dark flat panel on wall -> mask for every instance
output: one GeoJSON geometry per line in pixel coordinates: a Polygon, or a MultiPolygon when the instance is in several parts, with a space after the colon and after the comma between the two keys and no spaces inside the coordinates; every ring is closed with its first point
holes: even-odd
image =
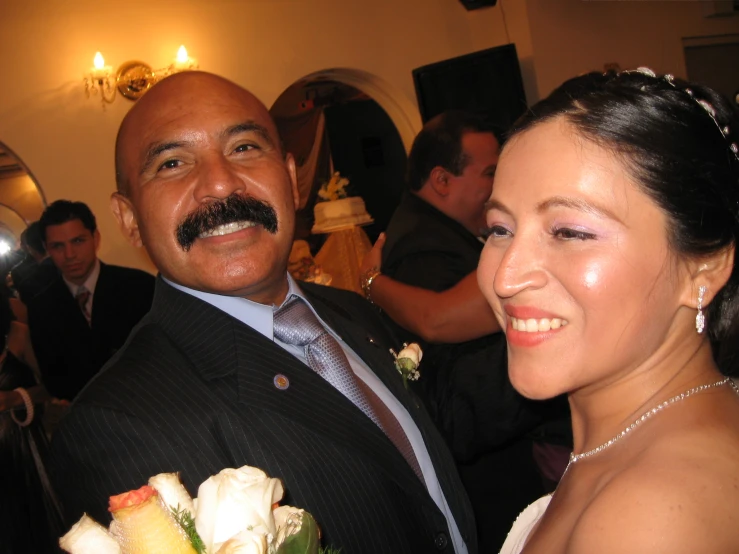
{"type": "Polygon", "coordinates": [[[421,116],[424,122],[444,111],[451,109],[460,109],[484,113],[499,127],[505,131],[526,109],[527,105],[515,44],[509,44],[426,65],[413,70],[413,77],[421,116]]]}
{"type": "Polygon", "coordinates": [[[491,7],[496,5],[497,0],[459,0],[467,10],[472,10],[484,7],[491,7]]]}

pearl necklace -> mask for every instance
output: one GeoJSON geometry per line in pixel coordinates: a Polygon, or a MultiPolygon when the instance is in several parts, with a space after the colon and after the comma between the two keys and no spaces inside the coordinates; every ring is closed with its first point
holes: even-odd
{"type": "Polygon", "coordinates": [[[739,387],[728,377],[711,384],[705,384],[691,389],[685,392],[675,396],[663,402],[646,412],[620,433],[601,445],[588,451],[578,454],[571,453],[569,461],[565,473],[573,463],[585,458],[595,455],[608,448],[618,441],[626,436],[645,421],[668,406],[674,403],[685,399],[697,393],[729,383],[737,394],[739,394],[739,387]]]}

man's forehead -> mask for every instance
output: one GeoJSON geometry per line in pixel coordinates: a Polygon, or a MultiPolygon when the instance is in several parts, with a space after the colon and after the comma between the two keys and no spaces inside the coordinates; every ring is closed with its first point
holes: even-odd
{"type": "Polygon", "coordinates": [[[85,227],[81,220],[77,219],[73,219],[63,223],[50,225],[46,226],[46,235],[47,239],[58,239],[60,240],[69,236],[75,237],[84,235],[91,234],[91,231],[85,227]]]}
{"type": "Polygon", "coordinates": [[[124,135],[127,141],[139,144],[181,136],[200,134],[219,135],[227,135],[238,126],[247,131],[250,123],[254,130],[263,129],[271,137],[276,131],[268,112],[239,103],[192,103],[186,108],[176,105],[166,104],[150,117],[144,117],[133,120],[130,127],[124,135]]]}
{"type": "Polygon", "coordinates": [[[197,131],[216,124],[226,127],[239,124],[247,120],[252,120],[269,130],[271,135],[277,132],[267,109],[253,94],[239,86],[218,76],[199,72],[187,72],[168,77],[150,90],[131,110],[123,120],[119,134],[123,146],[145,143],[160,138],[155,135],[191,130],[197,131]],[[227,121],[230,116],[233,121],[227,121]]]}

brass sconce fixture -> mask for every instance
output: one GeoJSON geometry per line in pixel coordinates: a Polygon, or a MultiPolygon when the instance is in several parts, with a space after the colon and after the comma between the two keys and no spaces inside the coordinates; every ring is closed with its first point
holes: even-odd
{"type": "Polygon", "coordinates": [[[190,58],[184,46],[180,46],[175,61],[165,68],[154,70],[148,64],[138,61],[129,61],[122,64],[114,74],[111,66],[106,66],[104,59],[100,52],[97,52],[94,58],[94,66],[84,78],[85,89],[88,99],[92,95],[100,93],[103,109],[106,103],[112,103],[118,93],[130,100],[134,101],[141,97],[146,91],[163,78],[178,72],[199,69],[196,60],[190,58]]]}

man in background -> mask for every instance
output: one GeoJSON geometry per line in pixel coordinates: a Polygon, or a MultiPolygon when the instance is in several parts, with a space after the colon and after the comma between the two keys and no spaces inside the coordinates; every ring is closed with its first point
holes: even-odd
{"type": "MultiPolygon", "coordinates": [[[[455,344],[423,343],[425,349],[421,379],[413,385],[428,407],[454,454],[463,482],[472,502],[478,524],[478,538],[482,552],[498,552],[517,513],[545,493],[532,453],[533,440],[527,435],[543,420],[535,403],[525,399],[514,390],[507,376],[506,340],[503,333],[496,332],[477,339],[455,344]]],[[[448,111],[428,121],[415,139],[409,155],[407,178],[408,191],[388,224],[382,262],[382,274],[409,285],[439,292],[450,288],[475,272],[483,245],[481,238],[485,227],[485,203],[491,194],[499,153],[499,144],[492,127],[480,116],[460,111],[448,111]]],[[[498,330],[492,311],[474,281],[465,290],[466,299],[461,303],[477,308],[469,311],[458,325],[498,330]]]]}
{"type": "Polygon", "coordinates": [[[39,222],[46,249],[59,274],[51,284],[28,303],[28,315],[31,338],[44,384],[51,395],[59,399],[71,401],[84,386],[123,344],[132,329],[150,308],[154,289],[154,277],[144,271],[105,264],[97,258],[100,236],[94,215],[85,203],[59,200],[46,207],[39,222]]]}

